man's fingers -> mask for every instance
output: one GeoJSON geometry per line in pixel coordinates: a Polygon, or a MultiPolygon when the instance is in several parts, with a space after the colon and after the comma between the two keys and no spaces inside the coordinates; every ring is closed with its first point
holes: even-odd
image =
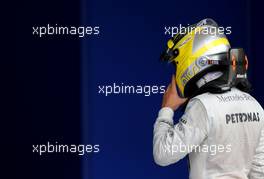
{"type": "Polygon", "coordinates": [[[172,89],[177,95],[178,97],[178,92],[176,88],[176,84],[175,75],[174,76],[173,74],[171,83],[172,89]]]}
{"type": "Polygon", "coordinates": [[[176,89],[176,86],[175,77],[176,76],[172,75],[172,79],[171,83],[172,87],[176,89]]]}
{"type": "Polygon", "coordinates": [[[170,83],[167,87],[167,88],[165,92],[168,92],[171,87],[171,85],[170,83]]]}

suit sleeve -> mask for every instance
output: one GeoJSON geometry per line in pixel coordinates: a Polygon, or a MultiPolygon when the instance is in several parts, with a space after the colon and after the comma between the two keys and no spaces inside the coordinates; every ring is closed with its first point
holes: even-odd
{"type": "Polygon", "coordinates": [[[263,128],[260,136],[258,145],[256,149],[254,157],[253,157],[251,169],[249,176],[250,179],[263,179],[264,177],[264,128],[263,128]]]}
{"type": "Polygon", "coordinates": [[[157,164],[161,166],[166,166],[175,163],[186,156],[189,152],[190,153],[194,146],[200,145],[207,136],[209,128],[208,121],[208,117],[205,109],[202,103],[198,99],[194,99],[189,102],[187,106],[184,114],[176,125],[174,125],[173,118],[174,113],[172,109],[165,107],[160,110],[158,116],[154,125],[153,149],[153,153],[154,159],[157,164]]]}

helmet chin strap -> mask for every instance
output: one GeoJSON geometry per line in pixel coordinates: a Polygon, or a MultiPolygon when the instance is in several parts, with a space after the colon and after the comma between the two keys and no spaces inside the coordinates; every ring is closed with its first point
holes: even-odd
{"type": "Polygon", "coordinates": [[[223,75],[223,72],[219,71],[215,71],[217,72],[210,72],[205,75],[200,79],[196,82],[197,87],[200,88],[204,85],[218,78],[223,75]]]}

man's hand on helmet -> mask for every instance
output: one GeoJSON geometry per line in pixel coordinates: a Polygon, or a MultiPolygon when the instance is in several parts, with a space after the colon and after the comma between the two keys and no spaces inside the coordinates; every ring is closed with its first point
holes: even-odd
{"type": "Polygon", "coordinates": [[[172,79],[171,83],[168,86],[166,91],[163,96],[162,107],[168,107],[175,111],[178,107],[182,105],[187,99],[188,98],[182,98],[178,95],[176,87],[176,83],[174,75],[173,74],[172,79]]]}

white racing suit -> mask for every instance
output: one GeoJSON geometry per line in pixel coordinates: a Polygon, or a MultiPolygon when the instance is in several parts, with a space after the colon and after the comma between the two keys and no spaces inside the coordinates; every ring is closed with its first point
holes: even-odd
{"type": "Polygon", "coordinates": [[[176,125],[174,125],[173,118],[174,113],[172,109],[166,107],[161,109],[154,126],[153,151],[155,162],[161,166],[166,166],[175,163],[189,154],[190,166],[190,179],[246,179],[250,178],[255,179],[264,179],[264,111],[258,102],[250,95],[233,87],[231,91],[221,94],[204,93],[191,99],[186,108],[184,114],[176,125]]]}

